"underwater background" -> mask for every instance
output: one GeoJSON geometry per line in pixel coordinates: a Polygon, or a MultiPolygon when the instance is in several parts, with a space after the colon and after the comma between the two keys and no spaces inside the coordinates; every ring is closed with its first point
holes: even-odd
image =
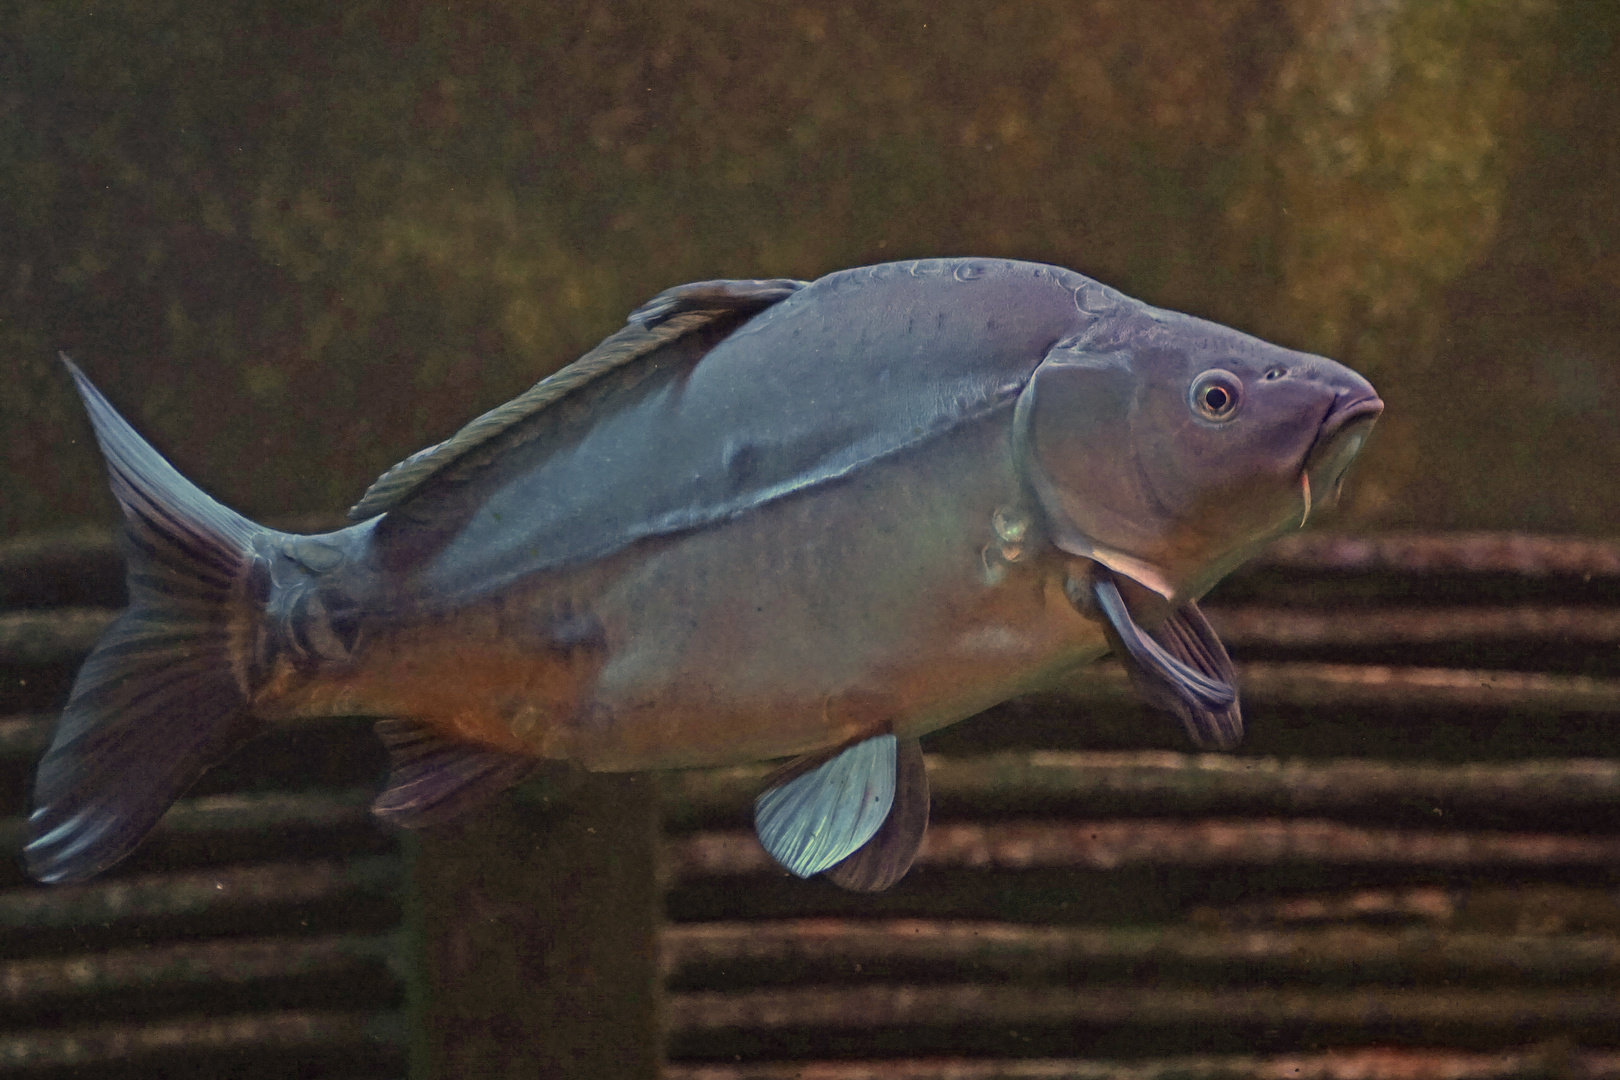
{"type": "Polygon", "coordinates": [[[54,353],[65,348],[153,441],[222,500],[251,516],[346,507],[382,469],[574,358],[664,286],[712,277],[814,277],[841,267],[930,255],[994,255],[1061,263],[1144,299],[1340,360],[1368,375],[1390,406],[1352,485],[1341,526],[1607,531],[1620,511],[1620,306],[1620,93],[1616,6],[1551,0],[1257,0],[825,3],[240,3],[11,1],[0,16],[0,349],[10,374],[0,405],[0,533],[110,516],[96,455],[67,448],[87,431],[54,353]]]}
{"type": "Polygon", "coordinates": [[[104,469],[56,351],[64,349],[177,467],[225,504],[271,524],[333,525],[379,472],[579,356],[662,288],[705,278],[799,277],[890,259],[972,254],[1057,262],[1142,299],[1340,360],[1369,376],[1389,406],[1334,515],[1216,590],[1209,608],[1238,662],[1251,736],[1237,757],[1202,758],[1113,677],[1006,704],[929,741],[938,843],[891,893],[862,897],[775,873],[748,833],[748,805],[766,770],[592,779],[571,793],[523,790],[487,813],[404,842],[366,812],[386,766],[364,720],[269,736],[213,772],[132,861],[84,888],[45,891],[0,865],[0,1075],[22,1079],[201,1077],[577,1076],[680,1080],[1051,1080],[1056,1077],[1620,1077],[1620,480],[1620,4],[1571,0],[1012,0],[527,3],[5,0],[0,23],[0,848],[19,847],[31,774],[81,658],[124,599],[104,469]]]}

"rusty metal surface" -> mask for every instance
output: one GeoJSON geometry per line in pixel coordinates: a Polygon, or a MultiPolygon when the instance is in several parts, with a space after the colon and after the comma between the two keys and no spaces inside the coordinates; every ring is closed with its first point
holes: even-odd
{"type": "Polygon", "coordinates": [[[1420,534],[1359,537],[1319,533],[1305,533],[1275,541],[1256,561],[1257,566],[1337,572],[1397,572],[1407,574],[1465,573],[1509,574],[1527,577],[1559,575],[1575,577],[1620,576],[1620,543],[1610,540],[1503,533],[1420,534]]]}
{"type": "MultiPolygon", "coordinates": [[[[1620,809],[1620,760],[1587,759],[1445,764],[1358,760],[1305,761],[1235,755],[1168,752],[1084,752],[1018,751],[964,758],[925,756],[933,799],[963,813],[1035,804],[1116,813],[1152,806],[1158,814],[1207,812],[1212,807],[1234,806],[1299,813],[1353,810],[1381,800],[1463,807],[1513,807],[1532,814],[1620,809]]],[[[745,815],[771,766],[755,765],[717,770],[695,770],[669,774],[663,779],[666,828],[689,828],[705,820],[745,815]]]]}
{"type": "Polygon", "coordinates": [[[1434,708],[1612,713],[1620,710],[1620,679],[1510,671],[1413,668],[1380,665],[1252,663],[1238,665],[1245,699],[1254,703],[1285,703],[1293,705],[1330,705],[1345,709],[1398,707],[1412,711],[1434,708]]]}
{"type": "MultiPolygon", "coordinates": [[[[1206,905],[1193,910],[1188,917],[1190,924],[1216,927],[1239,928],[1343,923],[1353,925],[1369,922],[1398,925],[1417,924],[1446,925],[1452,923],[1473,891],[1434,886],[1419,886],[1404,888],[1372,888],[1340,893],[1276,897],[1225,905],[1206,905]]],[[[1620,919],[1615,919],[1614,928],[1620,928],[1620,919]]],[[[1616,915],[1620,917],[1620,905],[1616,905],[1616,915]]],[[[1562,929],[1562,924],[1549,930],[1562,929]]]]}
{"type": "Polygon", "coordinates": [[[98,1026],[78,1029],[0,1034],[0,1069],[88,1068],[99,1065],[169,1059],[177,1055],[235,1051],[251,1053],[323,1052],[342,1051],[353,1053],[399,1048],[405,1039],[399,1014],[387,1012],[346,1012],[282,1011],[226,1017],[199,1016],[165,1023],[98,1026]]]}
{"type": "Polygon", "coordinates": [[[342,977],[369,970],[380,964],[398,967],[403,943],[397,933],[364,937],[333,935],[310,938],[274,938],[218,941],[109,950],[65,959],[57,957],[30,959],[0,964],[0,1002],[11,1007],[78,996],[133,991],[171,991],[178,988],[208,987],[296,977],[342,977]]]}
{"type": "MultiPolygon", "coordinates": [[[[1301,662],[1249,661],[1235,664],[1245,705],[1331,706],[1343,709],[1465,710],[1474,709],[1601,713],[1620,713],[1620,679],[1534,672],[1301,662]]],[[[1122,668],[1105,661],[1066,678],[1054,688],[1057,692],[1080,703],[1129,701],[1130,688],[1122,668]]]]}
{"type": "Polygon", "coordinates": [[[1620,1077],[1620,1054],[1533,1047],[1502,1053],[1389,1048],[1385,1047],[1324,1054],[1191,1056],[1144,1060],[1018,1059],[986,1060],[943,1058],[920,1060],[775,1062],[739,1064],[673,1064],[665,1068],[665,1080],[1544,1080],[1615,1080],[1620,1077]]]}
{"type": "Polygon", "coordinates": [[[1314,982],[1401,977],[1463,980],[1496,979],[1547,981],[1603,979],[1620,975],[1620,937],[1607,934],[1510,934],[1438,931],[1424,926],[1395,929],[1347,926],[1300,930],[1254,929],[1238,932],[1194,927],[1050,927],[972,921],[809,919],[677,925],[665,932],[662,960],[667,977],[677,982],[746,965],[748,971],[778,982],[832,971],[845,978],[880,978],[897,967],[949,980],[953,971],[1015,982],[1083,981],[1091,967],[1150,964],[1161,976],[1172,970],[1215,972],[1238,966],[1248,978],[1290,978],[1314,982]]]}
{"type": "Polygon", "coordinates": [[[1361,610],[1313,611],[1275,607],[1210,605],[1205,609],[1209,620],[1229,648],[1262,647],[1331,647],[1550,639],[1593,644],[1620,644],[1620,611],[1611,608],[1531,605],[1422,608],[1379,607],[1361,610]]]}
{"type": "Polygon", "coordinates": [[[1605,884],[1601,876],[1596,882],[1581,885],[1528,880],[1500,882],[1464,880],[1448,886],[1429,885],[1273,896],[1221,905],[1202,905],[1187,913],[1191,925],[1244,929],[1258,927],[1340,924],[1353,925],[1418,925],[1490,932],[1507,936],[1529,934],[1600,933],[1620,941],[1620,891],[1605,884]]]}
{"type": "Polygon", "coordinates": [[[118,609],[98,608],[55,608],[50,610],[0,612],[0,664],[40,665],[74,661],[86,654],[118,614],[118,609]]]}
{"type": "MultiPolygon", "coordinates": [[[[994,824],[944,823],[930,827],[915,865],[932,868],[1018,870],[1062,867],[1111,870],[1135,864],[1194,866],[1264,866],[1282,863],[1311,863],[1342,866],[1389,864],[1416,866],[1553,868],[1620,866],[1620,835],[1587,836],[1537,833],[1451,832],[1361,828],[1323,819],[1252,819],[1180,822],[1155,820],[1039,821],[994,824]]],[[[674,838],[667,845],[668,872],[673,880],[783,873],[764,851],[751,831],[734,830],[700,833],[674,838]]]]}
{"type": "Polygon", "coordinates": [[[221,913],[244,914],[263,909],[392,894],[401,885],[402,871],[398,858],[376,855],[345,862],[329,861],[228,867],[182,874],[157,874],[49,888],[34,887],[0,892],[0,931],[97,926],[115,922],[221,913]]]}
{"type": "Polygon", "coordinates": [[[1082,1025],[1088,1027],[1221,1025],[1228,1028],[1334,1028],[1350,1032],[1350,1041],[1373,1040],[1392,1027],[1431,1027],[1478,1030],[1512,1028],[1522,1034],[1572,1028],[1609,1034],[1620,1028],[1620,997],[1608,989],[1572,990],[1367,987],[1340,991],[1295,988],[1208,989],[1195,987],[1151,988],[1129,984],[1104,987],[937,984],[925,985],[820,986],[728,992],[672,993],[666,1007],[669,1029],[676,1034],[723,1030],[869,1030],[1007,1025],[1013,1028],[1082,1025]]]}

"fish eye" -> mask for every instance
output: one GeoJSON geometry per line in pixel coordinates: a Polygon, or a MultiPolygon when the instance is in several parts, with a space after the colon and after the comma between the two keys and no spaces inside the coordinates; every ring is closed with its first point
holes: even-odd
{"type": "Polygon", "coordinates": [[[1193,381],[1189,393],[1189,403],[1195,413],[1205,420],[1223,422],[1233,419],[1239,410],[1242,394],[1242,384],[1236,376],[1222,369],[1212,369],[1201,374],[1193,381]]]}

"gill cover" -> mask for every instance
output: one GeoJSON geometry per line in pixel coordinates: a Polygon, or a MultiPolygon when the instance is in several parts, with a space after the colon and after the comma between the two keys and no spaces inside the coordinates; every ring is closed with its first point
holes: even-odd
{"type": "Polygon", "coordinates": [[[1053,347],[1018,397],[1014,421],[1014,443],[1019,472],[1038,501],[1054,544],[1067,553],[1092,560],[1171,599],[1175,589],[1162,570],[1127,551],[1148,549],[1173,522],[1150,490],[1136,452],[1133,425],[1138,381],[1129,351],[1091,352],[1075,341],[1053,347]]]}

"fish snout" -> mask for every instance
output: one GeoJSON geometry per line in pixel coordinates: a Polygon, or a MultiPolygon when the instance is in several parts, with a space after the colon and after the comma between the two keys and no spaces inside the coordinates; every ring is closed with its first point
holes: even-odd
{"type": "Polygon", "coordinates": [[[1348,468],[1362,448],[1371,429],[1383,411],[1384,403],[1369,383],[1358,375],[1345,371],[1350,377],[1341,383],[1319,427],[1317,437],[1304,462],[1304,469],[1310,488],[1336,499],[1348,468]]]}

